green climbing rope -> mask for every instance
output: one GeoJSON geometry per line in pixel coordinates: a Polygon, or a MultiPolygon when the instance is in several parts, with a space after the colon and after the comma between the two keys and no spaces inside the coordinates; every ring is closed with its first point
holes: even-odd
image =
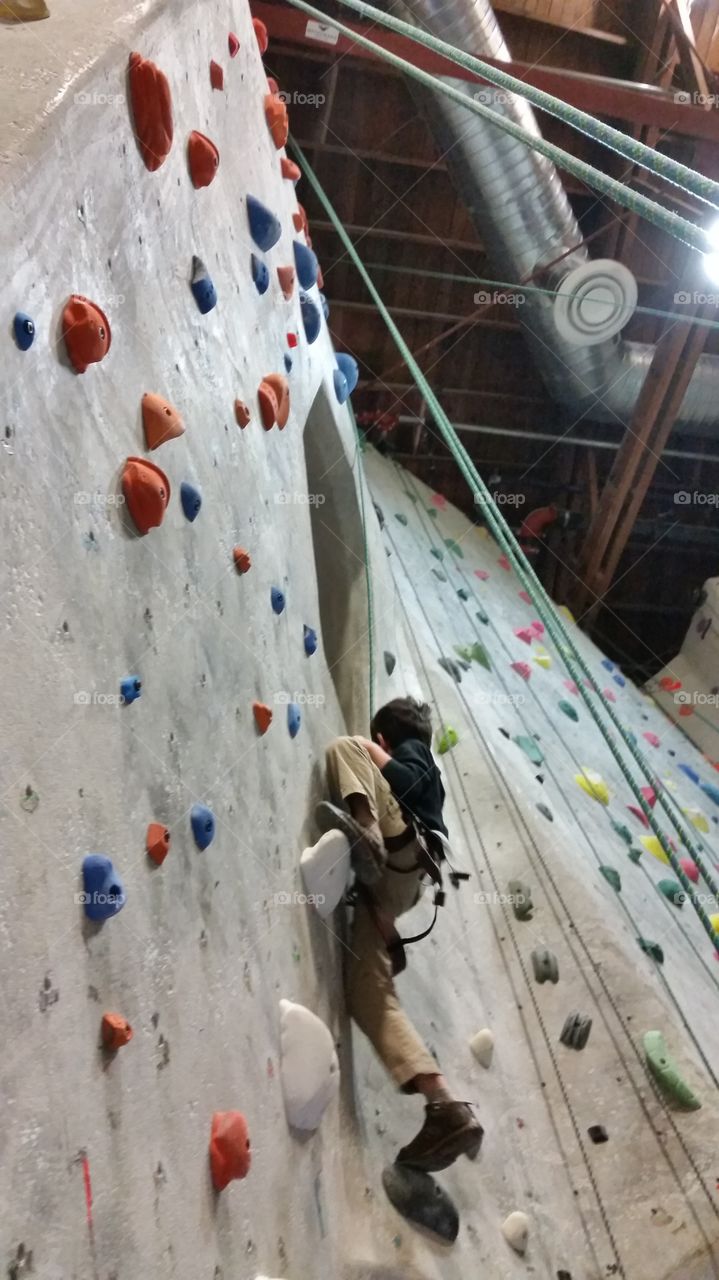
{"type": "Polygon", "coordinates": [[[524,128],[440,79],[422,70],[357,33],[329,15],[302,0],[289,0],[292,4],[324,24],[333,26],[357,44],[370,49],[403,73],[436,92],[440,92],[466,109],[481,117],[567,171],[597,191],[701,253],[711,252],[713,247],[706,230],[633,190],[624,184],[524,128]]]}
{"type": "MultiPolygon", "coordinates": [[[[432,34],[362,0],[342,0],[345,5],[375,23],[384,26],[441,55],[457,65],[476,73],[491,84],[516,94],[540,109],[554,116],[635,164],[719,209],[719,183],[678,162],[558,98],[437,37],[432,34]]],[[[309,12],[311,7],[300,0],[290,0],[295,6],[309,12]]],[[[335,25],[332,19],[324,15],[323,22],[335,25]]],[[[358,40],[357,33],[351,33],[353,39],[358,40]]]]}
{"type": "Polygon", "coordinates": [[[603,720],[594,701],[595,696],[640,771],[657,792],[657,801],[674,824],[681,841],[693,859],[713,894],[719,897],[719,886],[695,846],[686,825],[670,807],[664,793],[643,757],[621,724],[609,703],[596,687],[592,676],[546,591],[534,572],[512,532],[493,502],[492,497],[386,307],[335,210],[300,147],[292,140],[291,145],[307,179],[335,228],[345,248],[361,276],[459,467],[500,546],[507,556],[537,609],[549,636],[553,640],[593,719],[601,731],[610,750],[694,908],[713,946],[719,951],[719,939],[710,918],[635,779],[623,759],[615,736],[603,720]]]}

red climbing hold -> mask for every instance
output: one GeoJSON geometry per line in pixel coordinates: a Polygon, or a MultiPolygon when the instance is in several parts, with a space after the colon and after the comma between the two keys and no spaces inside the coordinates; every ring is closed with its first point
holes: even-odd
{"type": "Polygon", "coordinates": [[[222,66],[212,59],[210,62],[210,82],[213,90],[223,91],[224,86],[224,74],[222,66]]]}
{"type": "Polygon", "coordinates": [[[235,57],[239,51],[240,47],[240,43],[238,38],[232,31],[228,35],[228,48],[231,59],[235,57]]]}
{"type": "Polygon", "coordinates": [[[531,669],[528,663],[522,662],[515,662],[511,664],[511,669],[521,676],[526,682],[531,678],[531,669]]]}
{"type": "Polygon", "coordinates": [[[691,858],[685,857],[680,859],[680,864],[686,875],[693,883],[698,883],[699,879],[699,870],[695,862],[691,858]]]}
{"type": "Polygon", "coordinates": [[[260,53],[264,54],[268,47],[268,35],[266,26],[260,19],[254,18],[252,22],[260,53]]]}
{"type": "Polygon", "coordinates": [[[296,334],[289,331],[286,335],[287,343],[289,348],[292,349],[296,348],[298,344],[298,338],[296,334]]]}
{"type": "Polygon", "coordinates": [[[250,1142],[246,1119],[242,1113],[235,1111],[227,1112],[215,1112],[212,1117],[209,1153],[212,1181],[216,1190],[221,1191],[233,1180],[246,1178],[251,1164],[250,1142]]]}
{"type": "Polygon", "coordinates": [[[165,74],[152,62],[133,51],[129,60],[129,87],[135,134],[143,161],[148,170],[154,171],[161,167],[171,148],[173,137],[172,105],[169,84],[165,74]]]}
{"type": "Polygon", "coordinates": [[[145,459],[132,456],[127,458],[122,477],[122,486],[129,512],[140,534],[145,535],[152,528],[160,525],[169,502],[171,490],[169,480],[159,467],[145,459]]]}
{"type": "Polygon", "coordinates": [[[510,570],[510,565],[506,554],[502,553],[498,559],[497,563],[503,570],[508,571],[510,570]]]}
{"type": "Polygon", "coordinates": [[[490,575],[488,571],[481,569],[475,569],[474,573],[480,581],[485,581],[489,579],[490,575]]]}
{"type": "Polygon", "coordinates": [[[273,712],[271,708],[265,704],[255,701],[252,708],[255,721],[260,734],[264,734],[267,730],[272,722],[273,716],[273,712]]]}
{"type": "Polygon", "coordinates": [[[111,329],[106,316],[96,304],[81,295],[72,294],[65,306],[62,316],[62,331],[68,355],[75,371],[79,374],[84,373],[90,364],[100,362],[111,348],[111,329]]]}
{"type": "Polygon", "coordinates": [[[189,136],[188,143],[188,165],[193,185],[196,189],[209,186],[215,177],[219,166],[219,152],[214,143],[204,135],[197,131],[193,131],[189,136]]]}
{"type": "Polygon", "coordinates": [[[533,630],[529,627],[521,628],[515,630],[514,634],[518,638],[530,646],[535,638],[533,630]]]}
{"type": "Polygon", "coordinates": [[[531,604],[531,599],[528,593],[524,590],[520,590],[517,595],[527,604],[531,604]]]}
{"type": "Polygon", "coordinates": [[[287,141],[289,128],[287,108],[285,103],[272,92],[265,96],[264,104],[266,121],[276,149],[281,149],[287,141]]]}
{"type": "Polygon", "coordinates": [[[161,866],[170,850],[170,832],[162,823],[150,823],[147,828],[146,839],[146,850],[148,855],[155,864],[161,866]]]}
{"type": "Polygon", "coordinates": [[[251,415],[249,410],[245,403],[240,399],[236,399],[234,405],[235,416],[238,426],[243,429],[249,424],[251,415]]]}
{"type": "Polygon", "coordinates": [[[283,178],[295,182],[299,180],[301,176],[301,171],[297,165],[291,160],[285,156],[281,158],[281,174],[283,178]]]}
{"type": "Polygon", "coordinates": [[[184,424],[177,410],[167,401],[157,394],[151,393],[145,393],[142,398],[142,416],[146,445],[148,449],[154,450],[167,441],[183,434],[185,430],[184,424]]]}
{"type": "Polygon", "coordinates": [[[261,417],[265,430],[270,430],[277,422],[278,428],[283,429],[287,422],[289,415],[289,388],[287,379],[284,375],[276,374],[266,375],[261,383],[258,392],[261,417]]]}
{"type": "Polygon", "coordinates": [[[649,825],[647,818],[643,811],[639,807],[631,805],[626,806],[630,812],[642,823],[644,827],[648,827],[649,825]]]}
{"type": "Polygon", "coordinates": [[[687,703],[680,706],[679,713],[680,717],[688,717],[694,714],[694,707],[687,703]]]}
{"type": "Polygon", "coordinates": [[[656,803],[657,797],[655,789],[650,786],[640,787],[641,793],[647,802],[650,808],[653,808],[656,803]]]}
{"type": "Polygon", "coordinates": [[[277,276],[284,297],[287,301],[292,297],[294,289],[295,277],[295,269],[291,266],[277,267],[277,276]]]}
{"type": "Polygon", "coordinates": [[[133,1033],[132,1027],[122,1015],[114,1013],[105,1013],[102,1018],[101,1033],[103,1047],[109,1052],[114,1052],[125,1045],[132,1039],[133,1033]]]}
{"type": "Polygon", "coordinates": [[[681,690],[682,686],[682,682],[679,680],[665,675],[659,682],[659,686],[664,692],[672,693],[681,690]]]}
{"type": "Polygon", "coordinates": [[[250,570],[251,566],[251,559],[249,554],[240,546],[234,548],[233,553],[233,558],[237,572],[240,574],[244,574],[250,570]]]}

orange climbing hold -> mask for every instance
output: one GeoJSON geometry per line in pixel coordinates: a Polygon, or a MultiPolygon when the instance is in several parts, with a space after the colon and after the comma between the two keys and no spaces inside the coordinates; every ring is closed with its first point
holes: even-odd
{"type": "Polygon", "coordinates": [[[265,704],[255,701],[253,704],[253,713],[258,730],[262,735],[266,732],[272,722],[273,716],[273,712],[271,708],[265,704]]]}
{"type": "Polygon", "coordinates": [[[301,176],[301,169],[291,160],[285,156],[281,158],[281,174],[283,178],[295,182],[299,180],[301,176]]]}
{"type": "Polygon", "coordinates": [[[267,82],[270,93],[275,95],[279,94],[280,90],[279,85],[275,78],[268,75],[267,78],[267,82]]]}
{"type": "Polygon", "coordinates": [[[219,165],[219,151],[213,142],[204,135],[197,131],[193,131],[189,136],[188,143],[188,165],[193,185],[196,189],[209,186],[215,178],[219,165]]]}
{"type": "Polygon", "coordinates": [[[284,428],[288,420],[289,414],[289,386],[286,376],[279,374],[272,374],[266,376],[261,383],[258,392],[261,417],[265,430],[270,430],[276,423],[280,429],[284,428]]]}
{"type": "Polygon", "coordinates": [[[146,850],[148,855],[155,864],[161,866],[169,852],[170,844],[170,832],[162,823],[150,823],[147,828],[146,839],[146,850]]]}
{"type": "Polygon", "coordinates": [[[236,399],[234,405],[235,416],[238,426],[243,429],[249,424],[251,415],[247,406],[241,399],[236,399]]]}
{"type": "Polygon", "coordinates": [[[289,129],[287,107],[280,97],[270,92],[265,97],[264,104],[266,121],[276,149],[281,149],[287,141],[289,129]]]}
{"type": "Polygon", "coordinates": [[[224,86],[224,74],[222,66],[214,60],[210,60],[210,82],[213,90],[223,91],[224,86]]]}
{"type": "Polygon", "coordinates": [[[685,718],[690,716],[694,714],[694,707],[687,703],[680,705],[679,714],[680,716],[685,718]]]}
{"type": "Polygon", "coordinates": [[[291,299],[294,290],[295,276],[295,269],[291,266],[277,267],[277,276],[284,298],[287,300],[291,299]]]}
{"type": "Polygon", "coordinates": [[[260,19],[254,18],[252,22],[260,53],[264,54],[268,47],[268,34],[266,26],[260,19]]]}
{"type": "Polygon", "coordinates": [[[234,548],[233,553],[233,558],[237,572],[240,574],[244,574],[250,570],[252,562],[249,553],[239,546],[234,548]]]}
{"type": "Polygon", "coordinates": [[[669,676],[664,676],[659,682],[659,686],[664,692],[672,693],[681,690],[682,686],[682,682],[669,676]]]}
{"type": "Polygon", "coordinates": [[[78,374],[84,373],[90,364],[100,362],[109,351],[111,344],[111,331],[109,323],[103,311],[93,302],[81,295],[72,294],[65,306],[62,316],[62,331],[68,355],[73,367],[78,374]]]}
{"type": "Polygon", "coordinates": [[[298,203],[298,209],[293,215],[293,224],[298,232],[302,231],[309,237],[309,224],[305,209],[302,205],[298,203]]]}
{"type": "Polygon", "coordinates": [[[234,58],[240,50],[240,42],[237,36],[232,31],[228,35],[228,48],[230,57],[234,58]]]}
{"type": "Polygon", "coordinates": [[[158,527],[161,523],[168,505],[171,493],[169,480],[162,470],[150,461],[132,456],[127,458],[122,477],[122,487],[130,515],[141,535],[145,535],[151,528],[158,527]]]}
{"type": "Polygon", "coordinates": [[[143,161],[148,170],[155,171],[161,167],[171,148],[173,137],[173,127],[171,97],[169,83],[164,73],[152,62],[143,58],[138,52],[131,52],[129,62],[129,87],[135,135],[143,161]]]}
{"type": "Polygon", "coordinates": [[[212,1118],[209,1154],[212,1181],[216,1190],[221,1191],[233,1180],[246,1178],[251,1164],[250,1141],[246,1119],[242,1113],[236,1111],[214,1112],[212,1118]]]}
{"type": "Polygon", "coordinates": [[[319,290],[322,290],[324,287],[324,280],[322,271],[320,266],[318,262],[317,270],[316,283],[319,290]]]}
{"type": "Polygon", "coordinates": [[[101,1029],[102,1043],[104,1048],[109,1052],[114,1052],[128,1043],[133,1038],[133,1031],[131,1025],[122,1015],[115,1013],[105,1013],[102,1018],[101,1029]]]}
{"type": "Polygon", "coordinates": [[[181,436],[185,430],[184,424],[178,411],[167,401],[157,394],[151,393],[145,393],[142,398],[142,416],[146,445],[148,449],[154,450],[166,441],[181,436]]]}

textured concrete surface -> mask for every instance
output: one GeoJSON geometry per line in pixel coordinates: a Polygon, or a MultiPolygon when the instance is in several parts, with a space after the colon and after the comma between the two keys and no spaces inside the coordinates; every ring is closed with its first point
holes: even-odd
{"type": "MultiPolygon", "coordinates": [[[[264,80],[247,10],[188,5],[156,10],[126,41],[168,72],[174,95],[175,145],[163,169],[148,175],[134,145],[125,101],[125,58],[114,44],[45,120],[53,151],[13,171],[1,233],[7,279],[3,443],[0,461],[4,678],[0,773],[3,1102],[0,1249],[8,1276],[238,1280],[450,1280],[514,1276],[691,1280],[718,1275],[716,1192],[717,964],[689,906],[673,909],[654,888],[666,869],[645,854],[635,867],[601,807],[572,782],[580,764],[601,771],[611,789],[611,814],[641,830],[624,808],[632,798],[580,704],[577,726],[556,711],[564,677],[556,656],[525,685],[508,667],[533,655],[512,633],[534,616],[497,562],[497,549],[455,511],[432,516],[429,491],[368,453],[369,494],[361,485],[352,421],[333,399],[329,337],[294,351],[291,419],[284,433],[235,426],[234,397],[254,403],[260,377],[281,367],[287,331],[301,331],[298,302],[283,303],[276,282],[262,299],[251,284],[244,198],[252,191],[280,213],[285,231],[269,265],[291,262],[293,194],[263,125],[264,80]],[[370,696],[362,502],[372,577],[374,704],[403,691],[422,693],[460,740],[442,762],[456,859],[473,877],[449,902],[431,939],[413,951],[401,993],[459,1094],[478,1102],[487,1137],[477,1165],[464,1162],[441,1177],[463,1215],[458,1243],[448,1251],[411,1230],[384,1201],[380,1170],[421,1121],[418,1100],[398,1096],[344,1014],[340,980],[346,921],[322,922],[300,899],[299,859],[322,786],[323,747],[343,728],[365,729],[370,696]],[[287,1129],[279,1080],[279,999],[303,1002],[326,1021],[338,1043],[342,1087],[314,1137],[287,1129]],[[138,539],[116,497],[124,457],[144,452],[139,407],[144,391],[160,392],[181,410],[188,430],[153,456],[169,475],[174,494],[162,528],[138,539]],[[77,378],[57,343],[62,304],[76,290],[106,309],[114,337],[107,361],[77,378]],[[255,1150],[249,1178],[214,1196],[206,1154],[213,1110],[244,1110],[255,1150]],[[93,850],[111,855],[124,878],[129,901],[117,919],[89,928],[77,901],[82,857],[93,850]],[[689,1116],[666,1110],[645,1075],[640,1035],[659,1027],[704,1106],[689,1116]],[[193,192],[185,167],[185,138],[196,127],[218,143],[222,168],[209,190],[193,192]],[[490,652],[492,673],[474,664],[457,688],[436,660],[478,637],[490,652]],[[187,288],[193,252],[206,261],[220,294],[217,310],[201,318],[187,288]],[[129,1017],[135,1038],[110,1062],[99,1052],[99,1020],[107,1008],[129,1017]],[[577,1008],[595,1019],[588,1047],[579,1054],[557,1043],[565,1015],[577,1008]],[[531,882],[537,907],[532,922],[516,923],[502,896],[512,876],[531,882]],[[191,841],[188,811],[196,800],[211,805],[219,830],[202,855],[191,841]],[[528,955],[541,940],[559,956],[560,984],[535,986],[528,955]],[[154,819],[170,826],[173,846],[161,870],[144,856],[145,826],[154,819]],[[516,1208],[532,1220],[527,1257],[511,1254],[500,1224],[516,1208]],[[33,315],[38,333],[31,352],[19,354],[7,334],[16,307],[33,315]],[[467,1042],[482,1025],[493,1028],[497,1049],[489,1072],[475,1063],[467,1042]],[[205,503],[195,524],[185,522],[177,497],[183,478],[200,484],[205,503]],[[538,734],[547,762],[538,769],[500,731],[538,734]],[[140,674],[143,697],[126,709],[115,704],[121,676],[140,674]],[[255,697],[274,706],[274,724],[258,739],[250,710],[255,697]],[[456,537],[465,559],[445,549],[441,584],[428,546],[456,537]],[[302,703],[303,727],[293,742],[284,725],[288,698],[302,703]],[[638,950],[638,932],[665,947],[663,969],[638,950]],[[230,554],[238,542],[252,554],[251,573],[237,577],[230,554]],[[210,92],[209,58],[225,65],[226,92],[210,92]],[[302,624],[318,627],[319,651],[305,657],[302,624]],[[596,869],[604,862],[622,873],[617,896],[596,869]],[[286,591],[285,613],[271,613],[270,586],[286,591]],[[605,1124],[610,1142],[594,1148],[585,1130],[605,1124]],[[236,61],[226,58],[228,26],[243,42],[236,61]],[[382,505],[387,526],[381,534],[370,498],[382,505]],[[381,660],[386,649],[398,657],[392,678],[381,660]],[[539,799],[555,813],[551,825],[535,808],[539,799]]],[[[614,687],[626,723],[661,737],[650,761],[684,804],[708,811],[707,855],[716,862],[713,806],[676,767],[689,760],[708,781],[714,772],[638,691],[614,687]]],[[[598,652],[579,638],[593,668],[608,685],[598,652]]],[[[407,927],[426,923],[424,904],[407,927]]]]}
{"type": "Polygon", "coordinates": [[[698,606],[679,653],[648,685],[649,691],[670,718],[681,725],[683,732],[714,762],[719,756],[719,579],[713,578],[704,583],[702,603],[698,606]],[[662,688],[661,680],[681,683],[681,689],[662,688]]]}

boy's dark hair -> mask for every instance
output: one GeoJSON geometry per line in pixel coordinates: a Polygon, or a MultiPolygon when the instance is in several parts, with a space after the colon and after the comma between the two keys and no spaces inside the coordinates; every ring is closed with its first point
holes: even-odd
{"type": "Polygon", "coordinates": [[[370,730],[372,739],[376,741],[380,733],[390,748],[394,749],[407,739],[418,739],[431,748],[432,736],[431,711],[428,705],[410,697],[394,699],[377,710],[371,722],[370,730]]]}

